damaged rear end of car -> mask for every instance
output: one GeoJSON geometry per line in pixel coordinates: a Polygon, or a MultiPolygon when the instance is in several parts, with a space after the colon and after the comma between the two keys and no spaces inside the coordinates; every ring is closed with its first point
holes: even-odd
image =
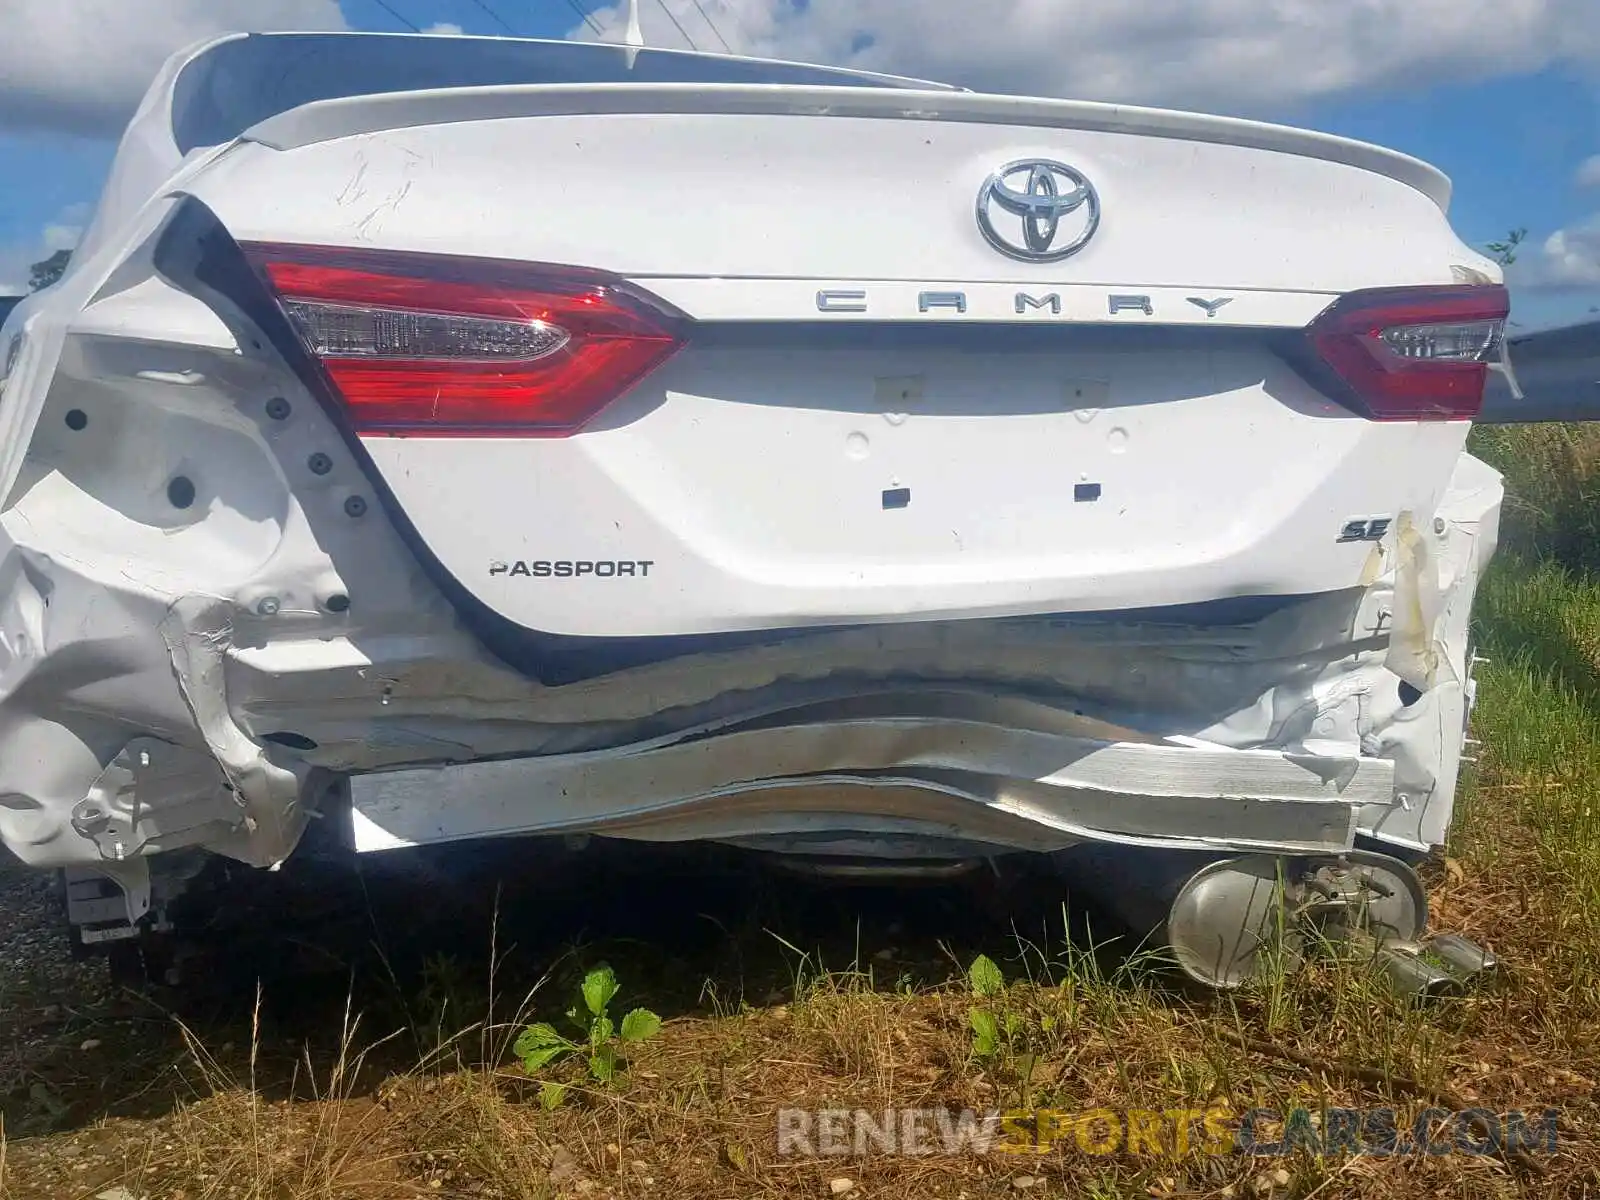
{"type": "Polygon", "coordinates": [[[1449,231],[1444,179],[1412,159],[1337,139],[1218,118],[955,92],[906,81],[700,55],[481,40],[278,35],[225,39],[172,60],[130,128],[95,223],[62,283],[22,305],[0,336],[0,838],[25,862],[116,882],[123,913],[84,893],[81,930],[131,936],[202,852],[274,867],[316,819],[341,822],[362,852],[482,837],[569,834],[730,844],[842,869],[935,867],[1014,853],[1046,854],[1169,943],[1190,976],[1223,987],[1245,980],[1286,904],[1307,927],[1376,930],[1404,949],[1423,935],[1427,909],[1408,862],[1446,838],[1472,696],[1469,610],[1499,523],[1499,476],[1464,452],[1507,309],[1495,269],[1449,231]]]}

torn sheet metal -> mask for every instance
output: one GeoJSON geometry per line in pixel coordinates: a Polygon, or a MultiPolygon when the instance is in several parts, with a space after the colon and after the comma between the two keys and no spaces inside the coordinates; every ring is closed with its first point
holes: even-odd
{"type": "Polygon", "coordinates": [[[1384,663],[1396,674],[1422,672],[1423,683],[1405,697],[1378,690],[1363,742],[1364,751],[1391,759],[1395,765],[1395,794],[1389,804],[1369,806],[1361,815],[1363,831],[1380,840],[1415,849],[1442,845],[1449,829],[1474,685],[1471,675],[1471,612],[1479,581],[1496,548],[1503,487],[1498,472],[1465,454],[1455,470],[1446,499],[1428,525],[1415,533],[1413,553],[1394,570],[1395,611],[1414,614],[1397,620],[1384,663]]]}

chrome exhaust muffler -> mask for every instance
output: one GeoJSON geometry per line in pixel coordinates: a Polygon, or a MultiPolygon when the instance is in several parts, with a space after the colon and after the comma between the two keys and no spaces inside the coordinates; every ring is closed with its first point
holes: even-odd
{"type": "Polygon", "coordinates": [[[1276,959],[1297,967],[1302,951],[1302,932],[1289,917],[1297,891],[1292,877],[1284,872],[1290,861],[1265,854],[1225,858],[1179,851],[1134,851],[1098,846],[1067,852],[1057,861],[1070,886],[1078,886],[1111,915],[1143,939],[1142,947],[1163,952],[1192,980],[1219,989],[1232,989],[1265,972],[1276,959]]]}
{"type": "Polygon", "coordinates": [[[1057,860],[1064,874],[1153,947],[1162,950],[1189,978],[1211,987],[1229,990],[1276,969],[1295,969],[1317,941],[1348,948],[1365,959],[1400,993],[1426,999],[1455,994],[1492,977],[1500,966],[1493,954],[1460,935],[1444,933],[1423,939],[1428,913],[1425,893],[1413,868],[1395,857],[1356,849],[1336,857],[1294,858],[1259,854],[1222,858],[1181,852],[1095,847],[1068,852],[1057,860]]]}

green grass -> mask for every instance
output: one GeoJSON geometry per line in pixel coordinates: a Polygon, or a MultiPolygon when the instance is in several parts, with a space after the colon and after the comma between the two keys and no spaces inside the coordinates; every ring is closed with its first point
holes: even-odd
{"type": "MultiPolygon", "coordinates": [[[[1509,555],[1495,565],[1479,596],[1479,653],[1489,660],[1479,667],[1481,702],[1473,718],[1478,735],[1486,744],[1485,759],[1490,775],[1558,781],[1579,791],[1600,778],[1600,610],[1600,579],[1579,576],[1552,562],[1534,564],[1509,555]]],[[[1566,832],[1591,843],[1600,831],[1600,824],[1582,822],[1568,826],[1566,832]]]]}
{"type": "Polygon", "coordinates": [[[1580,424],[1548,424],[1544,425],[1480,427],[1472,432],[1470,450],[1505,473],[1509,492],[1501,526],[1501,542],[1527,561],[1551,560],[1580,571],[1600,569],[1600,435],[1593,427],[1580,424]]]}
{"type": "Polygon", "coordinates": [[[1479,667],[1479,702],[1472,725],[1484,745],[1476,785],[1464,793],[1455,837],[1489,863],[1516,854],[1516,844],[1525,837],[1536,853],[1541,884],[1562,897],[1559,933],[1548,950],[1567,976],[1568,990],[1583,996],[1593,1020],[1600,998],[1600,429],[1575,424],[1476,430],[1472,449],[1505,473],[1508,494],[1502,522],[1501,550],[1482,586],[1474,614],[1480,654],[1490,660],[1479,667]]]}
{"type": "Polygon", "coordinates": [[[1509,804],[1554,862],[1586,879],[1600,873],[1600,575],[1590,568],[1600,557],[1600,432],[1566,425],[1499,430],[1475,447],[1506,474],[1506,536],[1480,592],[1474,614],[1480,653],[1490,661],[1480,666],[1480,702],[1473,722],[1484,745],[1481,779],[1503,807],[1509,804]]]}

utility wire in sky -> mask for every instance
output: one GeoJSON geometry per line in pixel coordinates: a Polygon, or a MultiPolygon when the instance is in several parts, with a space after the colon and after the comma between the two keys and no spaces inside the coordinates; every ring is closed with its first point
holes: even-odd
{"type": "Polygon", "coordinates": [[[702,4],[700,0],[693,0],[694,6],[727,52],[732,53],[732,47],[723,35],[702,4]]]}
{"type": "Polygon", "coordinates": [[[575,0],[566,0],[568,5],[589,27],[594,34],[598,37],[602,35],[602,31],[599,25],[587,11],[575,0]]]}
{"type": "Polygon", "coordinates": [[[658,5],[667,16],[677,30],[693,50],[698,52],[699,48],[691,36],[687,32],[668,6],[665,0],[657,0],[658,5]]]}
{"type": "Polygon", "coordinates": [[[420,28],[414,23],[394,9],[386,0],[372,0],[376,4],[395,19],[409,28],[413,32],[421,32],[420,28]]]}
{"type": "Polygon", "coordinates": [[[517,31],[496,11],[484,0],[472,0],[476,7],[485,13],[495,21],[509,34],[517,37],[517,31]]]}

